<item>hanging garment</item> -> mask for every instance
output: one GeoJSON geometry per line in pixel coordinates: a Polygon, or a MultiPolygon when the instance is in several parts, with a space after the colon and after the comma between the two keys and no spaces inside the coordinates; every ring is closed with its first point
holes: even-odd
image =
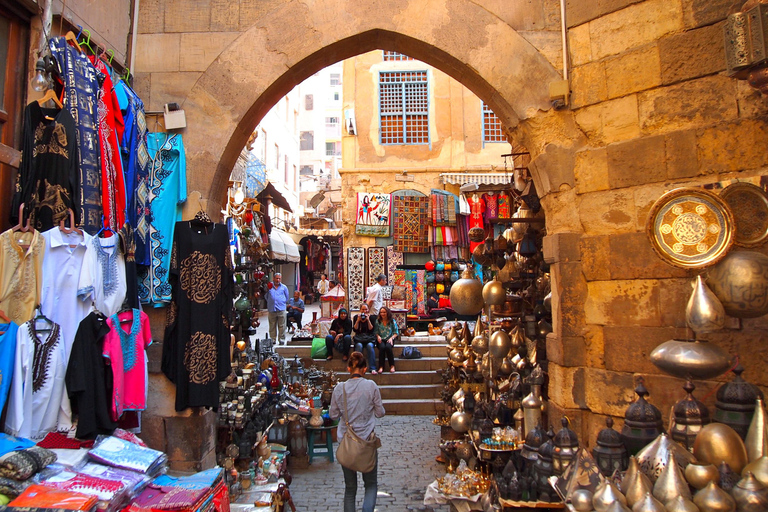
{"type": "Polygon", "coordinates": [[[511,217],[511,197],[507,191],[503,191],[499,194],[498,203],[498,218],[503,219],[507,219],[511,217]]]}
{"type": "Polygon", "coordinates": [[[175,405],[177,412],[194,406],[218,407],[219,399],[218,382],[226,378],[230,371],[229,345],[230,341],[229,327],[232,298],[232,265],[228,250],[226,225],[220,224],[199,225],[187,222],[177,222],[170,270],[173,284],[173,301],[168,309],[168,317],[162,356],[162,370],[169,379],[176,384],[176,398],[175,405]]]}
{"type": "Polygon", "coordinates": [[[102,212],[101,181],[98,106],[97,94],[104,78],[103,74],[95,69],[86,56],[67,44],[63,36],[49,39],[49,47],[58,67],[58,73],[64,85],[64,105],[76,121],[79,173],[79,196],[80,200],[79,225],[89,233],[94,234],[102,227],[102,212]]]}
{"type": "MultiPolygon", "coordinates": [[[[484,227],[484,214],[486,206],[486,202],[476,194],[472,194],[472,196],[468,197],[467,201],[470,207],[469,224],[469,229],[477,227],[482,228],[484,227]]],[[[474,251],[475,247],[481,242],[470,242],[470,252],[474,251]]]]}
{"type": "Polygon", "coordinates": [[[76,437],[80,439],[91,439],[100,434],[109,434],[117,427],[110,415],[110,407],[112,392],[112,373],[108,368],[103,356],[104,341],[110,329],[104,316],[96,312],[91,312],[80,324],[73,343],[66,373],[66,389],[73,411],[78,414],[76,437]]]}
{"type": "Polygon", "coordinates": [[[104,77],[97,95],[98,103],[98,131],[100,146],[102,189],[102,207],[105,218],[105,225],[116,231],[123,226],[125,219],[126,195],[119,142],[122,138],[124,129],[123,119],[108,68],[102,60],[94,56],[88,56],[91,63],[104,77]]]}
{"type": "Polygon", "coordinates": [[[148,250],[148,231],[149,227],[148,210],[149,189],[148,185],[150,162],[146,141],[147,131],[143,102],[123,80],[119,80],[116,84],[115,88],[120,106],[123,113],[125,128],[121,142],[121,151],[126,192],[126,219],[135,229],[135,236],[136,248],[135,255],[136,263],[140,265],[150,265],[150,260],[148,250]]]}
{"type": "Polygon", "coordinates": [[[137,309],[133,309],[112,316],[106,321],[110,332],[105,336],[103,355],[112,374],[113,388],[110,406],[111,418],[116,422],[122,415],[124,410],[144,410],[146,406],[146,350],[152,342],[149,320],[146,314],[137,309]]]}
{"type": "Polygon", "coordinates": [[[88,272],[82,272],[78,288],[78,295],[81,300],[92,300],[97,310],[108,316],[115,314],[119,311],[126,296],[127,287],[125,265],[124,258],[119,248],[117,235],[113,233],[106,238],[93,237],[86,249],[85,265],[88,272]]]}
{"type": "Polygon", "coordinates": [[[18,325],[12,322],[7,323],[0,323],[0,412],[4,408],[7,400],[12,380],[16,347],[16,339],[18,331],[18,325]]]}
{"type": "Polygon", "coordinates": [[[139,295],[141,303],[157,306],[164,305],[171,301],[171,286],[168,281],[168,270],[170,262],[175,222],[181,219],[181,205],[187,198],[185,157],[181,134],[151,133],[146,137],[151,161],[149,184],[150,219],[149,233],[150,255],[151,261],[150,266],[139,268],[139,295]]]}
{"type": "Polygon", "coordinates": [[[0,307],[12,321],[19,325],[23,324],[33,316],[36,306],[40,303],[42,276],[42,266],[45,242],[43,238],[38,231],[18,232],[8,230],[0,234],[0,307]],[[24,249],[21,245],[29,243],[28,248],[24,249]]]}
{"type": "Polygon", "coordinates": [[[138,273],[135,259],[136,241],[135,230],[133,230],[130,224],[126,222],[118,232],[120,243],[120,249],[124,256],[126,281],[127,285],[125,303],[131,308],[139,308],[140,304],[138,294],[138,273]]]}
{"type": "Polygon", "coordinates": [[[79,214],[79,177],[77,163],[77,135],[75,123],[68,109],[43,109],[36,100],[25,107],[22,135],[22,150],[23,156],[19,169],[19,180],[21,187],[21,201],[26,205],[29,212],[31,225],[39,231],[45,231],[56,225],[68,215],[68,209],[72,209],[79,214]]]}
{"type": "Polygon", "coordinates": [[[485,221],[488,222],[497,218],[498,216],[498,202],[499,196],[493,192],[489,192],[482,195],[482,199],[485,203],[485,221]]]}
{"type": "Polygon", "coordinates": [[[19,327],[17,334],[13,376],[9,397],[5,430],[10,434],[35,440],[43,438],[49,432],[56,430],[60,407],[65,390],[64,382],[67,365],[64,355],[64,348],[61,338],[59,325],[54,323],[50,326],[50,332],[38,331],[33,319],[19,327]]]}

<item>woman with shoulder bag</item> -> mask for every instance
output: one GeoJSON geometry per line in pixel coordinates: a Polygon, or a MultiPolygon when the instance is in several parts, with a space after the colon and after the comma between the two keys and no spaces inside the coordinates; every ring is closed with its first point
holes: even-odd
{"type": "Polygon", "coordinates": [[[339,447],[337,457],[342,465],[345,482],[344,512],[355,512],[355,502],[357,486],[357,471],[346,466],[345,464],[354,465],[362,461],[356,460],[346,461],[340,452],[344,450],[350,452],[357,448],[350,448],[353,440],[367,443],[366,457],[372,456],[373,469],[362,473],[364,492],[362,512],[374,512],[377,494],[377,447],[381,444],[374,434],[375,418],[382,418],[385,413],[379,388],[374,381],[363,378],[368,366],[362,352],[356,351],[349,356],[348,367],[350,378],[345,382],[338,384],[333,392],[329,414],[332,419],[342,419],[338,426],[339,447]],[[369,450],[373,444],[373,453],[369,450]]]}
{"type": "Polygon", "coordinates": [[[399,328],[388,307],[382,307],[379,311],[379,313],[375,323],[374,330],[376,337],[379,350],[379,366],[378,373],[383,373],[384,369],[385,357],[388,361],[390,374],[395,372],[393,347],[399,335],[399,328]]]}

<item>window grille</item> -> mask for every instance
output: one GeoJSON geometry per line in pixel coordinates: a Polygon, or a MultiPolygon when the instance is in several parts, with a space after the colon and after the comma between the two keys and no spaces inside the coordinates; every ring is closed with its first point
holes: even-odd
{"type": "Polygon", "coordinates": [[[381,144],[429,144],[429,101],[427,71],[399,71],[397,72],[380,72],[379,78],[380,138],[381,144]]]}
{"type": "Polygon", "coordinates": [[[313,109],[313,96],[312,94],[309,94],[305,95],[305,110],[308,111],[312,111],[313,109]]]}
{"type": "Polygon", "coordinates": [[[502,130],[502,126],[500,120],[485,102],[482,103],[483,123],[483,142],[486,143],[507,142],[506,138],[502,130]]]}
{"type": "Polygon", "coordinates": [[[300,150],[314,150],[314,142],[313,144],[314,135],[313,131],[305,131],[300,133],[300,150]]]}
{"type": "Polygon", "coordinates": [[[333,86],[337,86],[341,85],[341,75],[338,73],[331,73],[330,76],[330,85],[333,86]]]}
{"type": "Polygon", "coordinates": [[[392,51],[384,50],[383,53],[383,61],[405,61],[414,60],[413,58],[401,53],[396,52],[392,51]]]}

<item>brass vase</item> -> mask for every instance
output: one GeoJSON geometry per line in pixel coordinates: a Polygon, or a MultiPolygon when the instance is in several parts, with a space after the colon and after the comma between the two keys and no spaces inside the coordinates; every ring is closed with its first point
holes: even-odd
{"type": "Polygon", "coordinates": [[[493,358],[503,358],[508,354],[511,347],[512,346],[510,337],[507,333],[500,329],[490,335],[489,352],[493,358]]]}
{"type": "Polygon", "coordinates": [[[451,287],[450,294],[451,305],[455,312],[460,315],[476,315],[483,309],[483,285],[479,280],[474,278],[471,270],[468,268],[462,274],[461,279],[457,280],[451,287]]]}
{"type": "Polygon", "coordinates": [[[763,512],[768,511],[768,487],[756,479],[751,472],[747,472],[745,476],[738,482],[731,492],[739,512],[763,512]]]}
{"type": "Polygon", "coordinates": [[[742,472],[742,475],[745,475],[748,471],[754,474],[755,478],[762,483],[768,486],[768,456],[763,456],[755,461],[751,462],[746,466],[742,472]]]}
{"type": "Polygon", "coordinates": [[[632,512],[666,512],[665,506],[650,493],[646,493],[644,497],[633,506],[632,507],[632,512]]]}
{"type": "Polygon", "coordinates": [[[626,498],[616,486],[609,479],[604,479],[597,487],[593,496],[593,506],[596,512],[606,512],[611,505],[616,502],[619,502],[626,506],[626,498]]]}
{"type": "Polygon", "coordinates": [[[693,503],[693,501],[686,499],[681,496],[677,496],[670,501],[665,504],[667,512],[700,512],[698,506],[693,503]]]}
{"type": "Polygon", "coordinates": [[[702,428],[695,440],[693,450],[693,454],[700,463],[710,463],[718,466],[722,462],[726,462],[734,472],[740,473],[748,461],[746,448],[739,435],[729,426],[719,423],[710,423],[702,428]]]}
{"type": "Polygon", "coordinates": [[[659,477],[655,483],[653,489],[653,496],[663,503],[666,503],[676,496],[682,496],[687,499],[691,498],[690,490],[679,467],[675,462],[674,453],[669,453],[666,465],[663,468],[659,477]]]}
{"type": "Polygon", "coordinates": [[[693,291],[688,301],[686,309],[686,320],[689,327],[697,334],[718,331],[724,327],[726,317],[724,308],[717,297],[706,285],[699,274],[693,284],[693,291]]]}
{"type": "Polygon", "coordinates": [[[695,495],[693,499],[694,504],[702,511],[709,512],[735,512],[736,506],[734,499],[729,494],[724,491],[713,482],[710,482],[705,488],[698,491],[695,495]]]}
{"type": "Polygon", "coordinates": [[[754,412],[745,441],[746,450],[749,462],[752,462],[768,454],[768,432],[766,429],[766,414],[763,405],[763,401],[759,398],[757,398],[754,412]]]}
{"type": "Polygon", "coordinates": [[[707,463],[691,462],[685,469],[685,477],[688,483],[697,490],[705,487],[710,482],[719,480],[719,473],[717,467],[712,464],[707,463]]]}

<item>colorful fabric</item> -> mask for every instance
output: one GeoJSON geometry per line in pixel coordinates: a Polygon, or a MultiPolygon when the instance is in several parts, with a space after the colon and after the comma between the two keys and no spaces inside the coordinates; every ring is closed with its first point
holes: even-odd
{"type": "Polygon", "coordinates": [[[153,485],[164,487],[176,487],[188,489],[208,489],[214,486],[216,482],[223,479],[223,468],[219,467],[211,468],[188,476],[178,477],[174,477],[167,475],[160,475],[152,481],[153,485]]]}
{"type": "Polygon", "coordinates": [[[388,283],[392,286],[395,282],[395,271],[397,270],[397,266],[403,264],[403,253],[395,250],[394,245],[389,245],[391,246],[387,246],[387,271],[388,283]]]}
{"type": "Polygon", "coordinates": [[[64,37],[54,37],[49,40],[49,46],[58,68],[58,74],[64,83],[64,104],[76,122],[78,146],[79,170],[80,226],[90,234],[95,234],[102,226],[102,210],[100,156],[100,142],[98,132],[99,124],[97,102],[97,93],[104,78],[103,74],[93,66],[85,55],[69,45],[64,37]]]}
{"type": "Polygon", "coordinates": [[[111,436],[102,440],[98,445],[91,449],[89,454],[92,459],[107,465],[119,468],[150,474],[160,466],[165,461],[165,457],[163,453],[159,451],[137,445],[113,436],[111,436]]]}
{"type": "Polygon", "coordinates": [[[32,441],[25,438],[17,437],[4,433],[0,433],[0,456],[10,452],[30,448],[36,444],[32,441]]]}
{"type": "Polygon", "coordinates": [[[358,193],[356,227],[355,233],[363,236],[386,237],[390,235],[391,194],[367,193],[362,192],[358,193]]]}
{"type": "MultiPolygon", "coordinates": [[[[12,322],[7,323],[0,323],[0,412],[4,407],[9,393],[13,375],[18,325],[12,322]]],[[[0,440],[0,446],[2,446],[2,440],[0,440]]]]}
{"type": "Polygon", "coordinates": [[[368,256],[367,260],[368,268],[368,278],[367,280],[368,286],[372,286],[377,283],[376,278],[381,274],[386,275],[385,255],[386,251],[384,247],[369,247],[367,250],[368,256]]]}
{"type": "Polygon", "coordinates": [[[190,508],[194,506],[205,496],[210,492],[210,488],[192,489],[180,487],[167,486],[159,486],[155,484],[150,484],[137,496],[132,500],[135,505],[144,509],[167,510],[177,510],[190,508]]]}
{"type": "Polygon", "coordinates": [[[64,491],[41,485],[33,484],[26,488],[19,496],[8,504],[13,507],[31,507],[54,508],[61,508],[69,510],[90,510],[94,508],[98,501],[97,497],[70,491],[64,491]]]}
{"type": "Polygon", "coordinates": [[[149,482],[149,477],[141,473],[134,471],[106,466],[105,465],[89,462],[82,467],[78,472],[82,474],[113,481],[120,482],[129,490],[130,495],[149,482]]]}
{"type": "Polygon", "coordinates": [[[59,432],[49,432],[42,440],[37,443],[38,446],[49,449],[73,449],[88,448],[93,447],[94,441],[90,440],[82,440],[69,438],[67,435],[59,432]]]}
{"type": "Polygon", "coordinates": [[[485,203],[485,222],[496,219],[498,216],[498,202],[499,196],[493,192],[489,192],[482,195],[482,199],[485,203]]]}
{"type": "Polygon", "coordinates": [[[0,307],[11,320],[18,325],[25,323],[33,316],[35,308],[40,302],[42,279],[42,270],[45,245],[45,241],[38,231],[33,229],[27,232],[15,232],[10,229],[0,234],[0,307]],[[20,245],[19,239],[24,243],[29,243],[29,247],[25,249],[20,245]]]}
{"type": "Polygon", "coordinates": [[[150,260],[150,265],[139,267],[139,296],[141,303],[159,306],[170,303],[172,292],[171,286],[168,281],[172,246],[175,223],[181,220],[181,204],[186,201],[187,192],[185,154],[181,134],[151,133],[147,135],[147,144],[151,162],[148,184],[149,190],[149,227],[148,231],[150,260]]]}
{"type": "Polygon", "coordinates": [[[394,250],[399,252],[422,253],[429,252],[429,242],[428,238],[429,224],[429,198],[425,196],[394,196],[393,213],[397,221],[394,227],[394,250]]]}
{"type": "Polygon", "coordinates": [[[418,314],[416,286],[417,280],[417,270],[406,270],[405,275],[406,303],[406,309],[408,309],[409,314],[418,314]]]}
{"type": "Polygon", "coordinates": [[[498,217],[501,219],[506,219],[511,218],[511,197],[507,191],[503,191],[499,194],[498,205],[498,217]]]}
{"type": "Polygon", "coordinates": [[[91,496],[94,496],[103,501],[107,501],[111,500],[124,491],[126,487],[123,482],[116,480],[111,480],[94,476],[65,470],[51,476],[40,482],[40,484],[50,488],[57,489],[64,491],[76,492],[91,496]]]}
{"type": "Polygon", "coordinates": [[[11,478],[0,477],[0,494],[9,496],[14,497],[19,495],[28,487],[33,483],[30,481],[18,481],[11,478]]]}
{"type": "Polygon", "coordinates": [[[365,280],[365,250],[361,247],[348,247],[346,264],[347,286],[347,291],[350,310],[354,311],[359,309],[365,297],[365,288],[364,284],[365,280]]]}
{"type": "Polygon", "coordinates": [[[425,277],[426,270],[416,270],[416,286],[415,290],[416,294],[416,298],[417,314],[422,315],[426,315],[425,306],[426,299],[425,294],[425,288],[426,284],[425,277]]]}
{"type": "Polygon", "coordinates": [[[148,316],[137,308],[111,316],[107,321],[110,331],[104,339],[104,347],[102,355],[106,358],[107,363],[111,370],[113,385],[110,410],[113,421],[117,421],[122,415],[124,410],[142,410],[146,408],[147,381],[146,368],[146,349],[153,343],[148,316]],[[123,325],[128,328],[127,332],[123,325]]]}
{"type": "Polygon", "coordinates": [[[26,480],[50,464],[56,461],[56,454],[49,450],[38,446],[33,446],[26,449],[9,452],[0,457],[0,476],[17,480],[26,480]]]}

